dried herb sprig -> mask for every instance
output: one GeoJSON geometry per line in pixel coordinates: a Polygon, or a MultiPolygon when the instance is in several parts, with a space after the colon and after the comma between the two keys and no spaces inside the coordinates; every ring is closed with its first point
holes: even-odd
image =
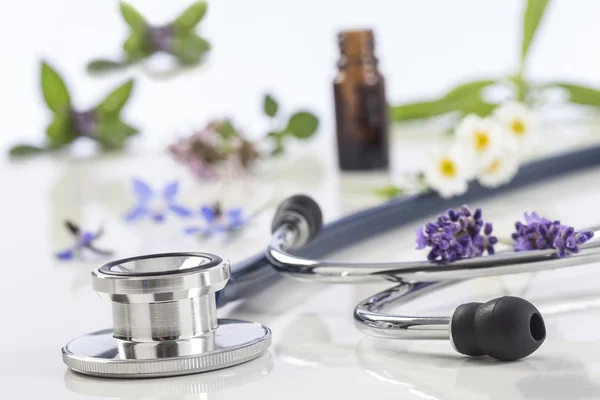
{"type": "Polygon", "coordinates": [[[271,120],[271,129],[264,137],[262,141],[254,142],[249,141],[230,119],[225,119],[213,121],[186,138],[181,139],[170,145],[168,149],[175,159],[186,165],[195,176],[200,179],[212,179],[219,176],[214,166],[225,161],[229,161],[238,169],[246,170],[252,167],[257,159],[277,155],[283,153],[287,139],[294,138],[303,140],[312,137],[318,129],[319,121],[317,117],[311,113],[306,111],[295,112],[289,118],[282,120],[278,118],[279,112],[279,105],[272,95],[266,94],[263,101],[263,111],[271,120]],[[269,145],[268,151],[262,151],[263,144],[269,145]]]}

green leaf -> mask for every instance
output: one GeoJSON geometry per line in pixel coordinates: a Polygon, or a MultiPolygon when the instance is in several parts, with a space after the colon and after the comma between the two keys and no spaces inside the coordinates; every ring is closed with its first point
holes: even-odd
{"type": "Polygon", "coordinates": [[[120,6],[120,10],[123,17],[126,23],[130,26],[133,31],[138,32],[145,32],[147,28],[147,24],[143,16],[132,6],[122,1],[121,0],[120,6]]]}
{"type": "Polygon", "coordinates": [[[177,34],[181,34],[186,33],[195,28],[204,16],[207,10],[207,4],[204,0],[193,4],[184,11],[172,24],[174,29],[177,34]]]}
{"type": "Polygon", "coordinates": [[[528,0],[523,15],[523,28],[522,37],[521,60],[521,70],[524,67],[527,55],[534,38],[537,30],[547,7],[549,0],[528,0]]]}
{"type": "Polygon", "coordinates": [[[569,101],[577,104],[593,106],[600,107],[600,90],[598,89],[583,86],[574,84],[566,83],[554,83],[546,86],[552,86],[559,87],[565,90],[569,93],[569,101]]]}
{"type": "Polygon", "coordinates": [[[138,32],[132,31],[129,36],[123,44],[123,49],[127,55],[127,62],[129,63],[138,61],[151,55],[154,51],[151,41],[146,32],[138,32]]]}
{"type": "Polygon", "coordinates": [[[210,50],[211,47],[209,42],[192,32],[183,36],[175,37],[173,41],[173,48],[172,53],[184,64],[194,64],[199,63],[203,55],[210,50]]]}
{"type": "Polygon", "coordinates": [[[46,63],[42,61],[41,74],[41,82],[43,95],[46,103],[51,110],[55,112],[64,112],[70,108],[70,96],[67,88],[63,80],[57,72],[46,63]]]}
{"type": "Polygon", "coordinates": [[[99,59],[91,61],[87,64],[86,69],[88,73],[94,73],[92,74],[99,73],[108,72],[120,69],[126,67],[128,64],[122,61],[116,61],[108,60],[99,59]]]}
{"type": "Polygon", "coordinates": [[[373,191],[376,196],[382,197],[386,199],[392,199],[401,195],[405,194],[406,190],[403,188],[393,185],[390,185],[379,188],[378,188],[373,191]]]}
{"type": "Polygon", "coordinates": [[[218,126],[217,131],[224,139],[227,139],[236,136],[238,134],[231,121],[229,120],[225,120],[218,126]]]}
{"type": "Polygon", "coordinates": [[[390,114],[392,120],[397,121],[404,121],[416,119],[420,119],[447,114],[453,112],[460,112],[464,114],[474,113],[482,116],[489,115],[495,106],[493,104],[485,102],[481,99],[481,91],[485,88],[497,82],[493,80],[485,79],[461,84],[452,89],[439,99],[435,100],[410,103],[391,107],[390,114]]]}
{"type": "Polygon", "coordinates": [[[457,100],[466,97],[475,95],[480,96],[481,91],[485,88],[490,86],[496,83],[496,80],[485,79],[461,84],[456,87],[452,89],[443,96],[442,99],[447,100],[457,100]]]}
{"type": "Polygon", "coordinates": [[[61,147],[74,141],[77,137],[77,133],[74,128],[69,113],[56,113],[52,121],[46,130],[47,137],[50,144],[53,148],[61,147]]]}
{"type": "Polygon", "coordinates": [[[98,129],[98,134],[97,139],[105,150],[110,150],[121,149],[128,138],[138,133],[137,129],[123,122],[117,118],[108,118],[100,121],[98,129]]]}
{"type": "Polygon", "coordinates": [[[129,98],[135,82],[131,79],[126,82],[114,90],[98,105],[97,110],[103,115],[118,115],[121,110],[127,102],[129,98]]]}
{"type": "Polygon", "coordinates": [[[278,108],[278,104],[274,98],[270,95],[266,94],[264,98],[264,103],[263,107],[265,114],[271,117],[273,117],[277,114],[278,108]]]}
{"type": "Polygon", "coordinates": [[[318,127],[319,123],[318,118],[312,114],[308,112],[297,112],[291,116],[286,127],[285,131],[291,133],[297,138],[301,139],[305,139],[311,137],[316,131],[318,127]]]}
{"type": "Polygon", "coordinates": [[[16,145],[10,149],[9,154],[12,157],[21,157],[30,156],[45,152],[47,150],[37,146],[22,144],[24,145],[16,145]]]}

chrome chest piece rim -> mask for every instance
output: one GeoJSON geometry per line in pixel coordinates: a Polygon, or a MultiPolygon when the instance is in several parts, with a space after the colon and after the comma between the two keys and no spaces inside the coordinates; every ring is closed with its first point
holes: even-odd
{"type": "Polygon", "coordinates": [[[215,292],[223,289],[230,276],[230,266],[228,261],[209,253],[167,253],[118,260],[101,266],[92,272],[93,289],[103,298],[112,301],[113,329],[108,329],[81,336],[66,344],[62,350],[64,362],[73,370],[89,375],[128,378],[169,376],[189,374],[224,368],[246,362],[259,356],[267,350],[271,341],[270,329],[260,324],[232,319],[217,319],[215,292]]]}

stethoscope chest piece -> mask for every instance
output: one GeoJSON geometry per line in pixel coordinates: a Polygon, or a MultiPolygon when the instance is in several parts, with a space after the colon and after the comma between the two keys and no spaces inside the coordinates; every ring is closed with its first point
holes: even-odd
{"type": "Polygon", "coordinates": [[[271,342],[271,331],[261,324],[233,319],[217,319],[215,293],[224,287],[230,277],[229,262],[215,255],[204,253],[170,253],[124,259],[105,264],[92,273],[94,290],[102,297],[112,302],[113,328],[95,332],[75,338],[62,348],[64,362],[73,370],[89,375],[119,378],[138,378],[182,375],[219,369],[243,363],[262,355],[268,348],[271,342]]]}

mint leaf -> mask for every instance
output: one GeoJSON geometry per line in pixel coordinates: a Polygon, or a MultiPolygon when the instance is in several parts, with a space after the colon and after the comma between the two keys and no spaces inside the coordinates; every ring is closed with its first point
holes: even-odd
{"type": "Polygon", "coordinates": [[[138,133],[137,129],[123,122],[117,118],[108,118],[100,121],[98,131],[97,140],[105,150],[114,150],[123,148],[125,141],[130,137],[138,133]]]}
{"type": "Polygon", "coordinates": [[[154,51],[152,44],[146,32],[138,32],[132,31],[129,36],[123,44],[123,49],[127,54],[128,62],[135,62],[140,60],[151,55],[154,51]]]}
{"type": "Polygon", "coordinates": [[[174,38],[172,52],[183,64],[194,64],[198,63],[206,52],[210,50],[210,43],[196,35],[196,34],[192,32],[183,36],[174,38]]]}
{"type": "Polygon", "coordinates": [[[566,83],[554,83],[546,86],[554,86],[559,87],[565,90],[569,93],[569,100],[570,102],[582,105],[596,106],[596,107],[600,106],[600,90],[593,88],[574,84],[566,83]]]}
{"type": "Polygon", "coordinates": [[[27,145],[16,145],[10,149],[9,154],[12,157],[20,157],[29,156],[45,152],[46,149],[39,147],[31,145],[27,145]]]}
{"type": "Polygon", "coordinates": [[[108,115],[117,115],[125,105],[129,98],[135,82],[131,79],[126,82],[114,90],[98,105],[97,109],[101,114],[108,115]]]}
{"type": "Polygon", "coordinates": [[[529,50],[535,36],[535,34],[543,17],[548,4],[549,0],[528,0],[523,15],[522,49],[521,50],[521,69],[523,69],[529,50]]]}
{"type": "Polygon", "coordinates": [[[308,112],[297,112],[291,116],[288,122],[287,127],[284,131],[291,133],[297,138],[301,139],[305,139],[311,137],[316,131],[318,127],[319,122],[317,117],[312,114],[308,112]]]}
{"type": "Polygon", "coordinates": [[[147,24],[145,20],[141,14],[132,6],[122,1],[121,0],[120,7],[120,11],[126,23],[130,26],[133,31],[138,32],[145,32],[147,28],[147,24]]]}
{"type": "Polygon", "coordinates": [[[46,130],[47,137],[50,144],[54,148],[63,146],[72,142],[78,137],[73,127],[71,118],[69,112],[65,113],[56,113],[53,120],[46,130]]]}
{"type": "Polygon", "coordinates": [[[266,94],[264,98],[263,111],[264,109],[265,114],[271,117],[273,117],[277,114],[278,108],[278,104],[274,98],[270,95],[266,94]]]}
{"type": "Polygon", "coordinates": [[[92,61],[87,64],[86,69],[88,73],[101,73],[111,71],[122,68],[127,67],[127,62],[98,59],[92,61]]]}
{"type": "Polygon", "coordinates": [[[172,24],[174,29],[177,34],[181,34],[186,33],[192,30],[201,20],[204,16],[207,10],[207,3],[204,1],[200,1],[195,3],[186,9],[172,24]]]}
{"type": "Polygon", "coordinates": [[[70,96],[67,88],[63,80],[60,76],[54,69],[44,62],[42,62],[41,71],[41,81],[43,96],[46,103],[51,110],[55,112],[64,112],[70,109],[70,96]]]}

